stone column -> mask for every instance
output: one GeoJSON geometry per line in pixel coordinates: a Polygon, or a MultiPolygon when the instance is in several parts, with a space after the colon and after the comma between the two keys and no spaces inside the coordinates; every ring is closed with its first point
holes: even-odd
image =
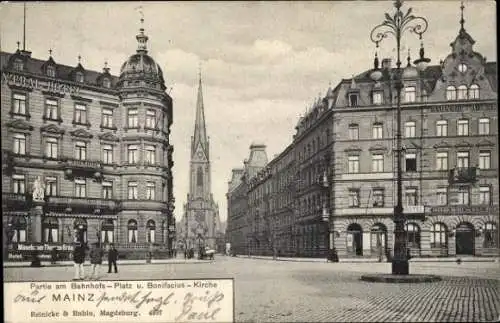
{"type": "Polygon", "coordinates": [[[42,218],[43,210],[42,205],[39,205],[35,204],[35,207],[31,209],[30,213],[31,223],[31,239],[32,243],[41,243],[42,241],[42,218]]]}

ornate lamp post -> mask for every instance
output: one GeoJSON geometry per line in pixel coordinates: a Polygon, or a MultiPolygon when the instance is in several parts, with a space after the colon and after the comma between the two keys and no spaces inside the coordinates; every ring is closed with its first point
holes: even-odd
{"type": "MultiPolygon", "coordinates": [[[[401,9],[403,0],[394,1],[395,12],[393,16],[386,13],[384,22],[372,29],[370,37],[372,41],[379,47],[379,43],[390,35],[393,35],[396,40],[396,50],[397,54],[396,71],[394,75],[394,86],[397,93],[396,148],[397,170],[397,203],[394,209],[394,222],[395,226],[394,233],[395,238],[394,247],[394,256],[392,260],[392,274],[403,275],[409,274],[409,264],[406,253],[406,236],[404,228],[404,218],[402,202],[402,178],[401,155],[401,92],[403,88],[400,52],[401,38],[404,32],[409,31],[418,35],[420,40],[427,29],[428,25],[426,18],[413,15],[411,7],[405,14],[401,9]]],[[[421,43],[420,56],[414,63],[420,71],[424,71],[430,59],[424,57],[424,52],[423,43],[421,43]]],[[[375,60],[375,69],[371,76],[377,82],[383,74],[378,70],[378,59],[376,53],[375,60]]]]}

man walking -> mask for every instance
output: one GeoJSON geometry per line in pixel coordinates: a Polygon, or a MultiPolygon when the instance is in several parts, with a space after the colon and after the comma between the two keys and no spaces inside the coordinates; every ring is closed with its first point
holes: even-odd
{"type": "Polygon", "coordinates": [[[91,272],[90,278],[98,279],[99,277],[99,273],[100,265],[102,264],[102,260],[104,253],[102,249],[99,244],[100,243],[95,243],[92,248],[90,252],[90,257],[92,269],[92,274],[91,272]]]}
{"type": "Polygon", "coordinates": [[[85,254],[86,246],[81,242],[80,242],[75,245],[73,253],[74,266],[75,270],[75,275],[73,279],[74,280],[83,280],[84,278],[84,268],[85,254]]]}
{"type": "Polygon", "coordinates": [[[114,272],[117,273],[117,265],[118,253],[114,246],[114,244],[110,244],[108,254],[108,273],[111,273],[112,265],[113,263],[114,268],[114,272]]]}

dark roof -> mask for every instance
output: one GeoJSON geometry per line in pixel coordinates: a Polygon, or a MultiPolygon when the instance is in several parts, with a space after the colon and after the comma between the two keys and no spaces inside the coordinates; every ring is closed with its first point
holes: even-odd
{"type": "MultiPolygon", "coordinates": [[[[46,76],[43,70],[44,64],[50,59],[42,60],[26,56],[23,56],[19,53],[10,53],[1,51],[0,54],[0,67],[2,71],[9,68],[8,65],[13,55],[20,57],[25,59],[25,70],[29,73],[35,75],[46,76]]],[[[77,70],[77,66],[69,66],[56,63],[57,79],[69,81],[74,81],[73,72],[77,70]]],[[[99,72],[91,70],[84,70],[84,75],[85,79],[84,84],[95,86],[99,86],[98,78],[104,74],[104,72],[99,72]]],[[[118,81],[118,76],[110,75],[113,88],[118,81]]]]}

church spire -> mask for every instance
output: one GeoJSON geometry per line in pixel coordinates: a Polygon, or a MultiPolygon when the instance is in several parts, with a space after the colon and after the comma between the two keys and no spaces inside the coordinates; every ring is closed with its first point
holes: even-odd
{"type": "Polygon", "coordinates": [[[208,150],[207,152],[208,144],[206,133],[206,129],[205,120],[203,99],[201,71],[199,71],[199,80],[197,100],[196,109],[196,116],[194,134],[193,148],[196,149],[199,143],[201,145],[208,156],[208,150]]]}

